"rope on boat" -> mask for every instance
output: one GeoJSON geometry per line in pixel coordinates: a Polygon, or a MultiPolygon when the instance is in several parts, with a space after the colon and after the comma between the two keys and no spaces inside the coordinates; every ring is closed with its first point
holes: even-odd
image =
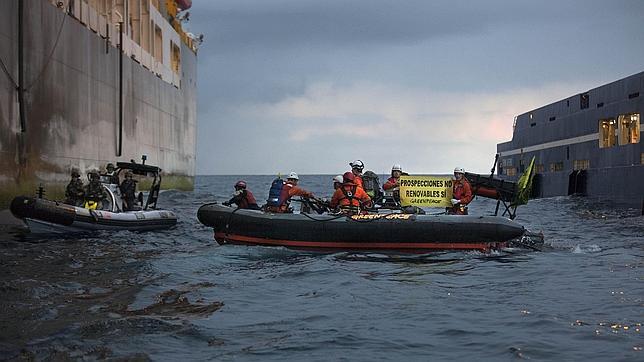
{"type": "MultiPolygon", "coordinates": [[[[229,214],[228,219],[225,226],[225,230],[224,241],[226,240],[228,235],[229,235],[228,231],[229,229],[230,223],[232,219],[233,214],[239,210],[241,209],[238,207],[237,207],[229,214]]],[[[216,201],[215,203],[212,204],[216,204],[216,201]]]]}
{"type": "Polygon", "coordinates": [[[345,214],[340,214],[334,217],[326,219],[318,219],[313,217],[306,213],[299,213],[302,215],[314,221],[323,222],[331,221],[334,220],[348,216],[345,214]]]}

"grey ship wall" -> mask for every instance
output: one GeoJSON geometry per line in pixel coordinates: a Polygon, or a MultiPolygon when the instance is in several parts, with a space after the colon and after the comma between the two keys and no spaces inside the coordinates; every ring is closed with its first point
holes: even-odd
{"type": "Polygon", "coordinates": [[[0,68],[0,209],[16,194],[32,194],[39,184],[43,183],[50,196],[59,196],[69,179],[69,171],[72,166],[80,167],[82,171],[105,166],[107,162],[136,160],[140,162],[141,154],[147,154],[148,163],[160,166],[164,172],[164,188],[192,189],[195,170],[196,98],[196,55],[183,44],[181,51],[182,80],[180,89],[162,80],[132,59],[125,57],[123,63],[124,108],[121,157],[117,157],[119,137],[119,52],[104,39],[44,0],[24,0],[24,36],[25,130],[21,130],[16,84],[18,80],[18,0],[4,0],[0,18],[0,57],[9,75],[0,68]]]}
{"type": "MultiPolygon", "coordinates": [[[[644,72],[642,72],[588,91],[588,108],[582,110],[579,94],[522,114],[517,117],[512,141],[498,144],[496,152],[500,154],[499,165],[507,158],[511,158],[512,165],[518,168],[516,177],[501,176],[507,179],[516,180],[522,171],[521,162],[526,168],[532,156],[536,156],[535,164],[544,164],[544,172],[537,174],[537,196],[542,197],[569,195],[569,177],[573,170],[574,160],[589,160],[586,181],[586,195],[595,199],[638,208],[644,204],[644,165],[642,161],[644,127],[641,125],[644,108],[644,72]],[[629,113],[640,113],[640,143],[603,148],[599,148],[599,120],[629,113]],[[563,170],[553,172],[549,171],[549,164],[563,161],[563,170]]],[[[503,175],[503,167],[498,166],[498,175],[503,175]]]]}

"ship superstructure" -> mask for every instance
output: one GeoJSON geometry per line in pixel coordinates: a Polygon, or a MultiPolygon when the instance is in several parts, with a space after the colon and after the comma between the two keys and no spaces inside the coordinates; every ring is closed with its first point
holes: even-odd
{"type": "Polygon", "coordinates": [[[644,203],[644,149],[641,142],[642,114],[644,107],[644,72],[642,72],[564,99],[519,115],[515,119],[512,141],[497,144],[497,152],[499,156],[498,174],[507,179],[516,180],[534,156],[536,174],[532,195],[539,197],[579,194],[610,202],[640,208],[644,203]]]}
{"type": "Polygon", "coordinates": [[[0,205],[14,195],[32,192],[39,184],[43,184],[50,194],[60,194],[73,166],[83,171],[103,168],[107,162],[139,160],[142,155],[162,168],[169,188],[192,188],[195,166],[197,48],[201,39],[183,30],[182,24],[192,1],[128,0],[4,0],[0,15],[0,164],[0,205]]]}

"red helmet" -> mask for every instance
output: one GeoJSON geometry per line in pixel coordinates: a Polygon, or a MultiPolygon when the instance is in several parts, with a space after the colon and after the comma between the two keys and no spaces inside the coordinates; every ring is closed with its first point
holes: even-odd
{"type": "Polygon", "coordinates": [[[239,180],[234,186],[237,190],[237,188],[241,189],[245,189],[247,186],[246,182],[242,180],[239,180]]]}
{"type": "Polygon", "coordinates": [[[355,175],[350,171],[343,173],[343,179],[344,183],[353,183],[355,180],[355,175]]]}

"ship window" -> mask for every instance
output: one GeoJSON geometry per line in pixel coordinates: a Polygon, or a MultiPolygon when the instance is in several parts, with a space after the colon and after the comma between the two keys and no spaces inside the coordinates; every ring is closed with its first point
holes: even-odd
{"type": "Polygon", "coordinates": [[[584,94],[580,94],[580,109],[587,109],[589,106],[589,97],[588,93],[582,93],[584,94]]]}
{"type": "Polygon", "coordinates": [[[520,159],[519,162],[519,172],[522,173],[525,171],[525,165],[523,159],[520,159]]]}
{"type": "Polygon", "coordinates": [[[502,160],[502,166],[505,167],[509,167],[513,166],[513,159],[511,158],[506,158],[502,160]]]}
{"type": "Polygon", "coordinates": [[[634,92],[636,93],[629,94],[628,97],[630,99],[636,98],[639,97],[639,92],[634,92]]]}
{"type": "Polygon", "coordinates": [[[133,41],[137,44],[141,44],[141,29],[140,6],[140,2],[136,1],[129,1],[129,26],[131,33],[131,37],[133,41]]]}
{"type": "Polygon", "coordinates": [[[550,172],[555,172],[564,170],[563,169],[563,162],[558,162],[554,163],[550,163],[549,168],[550,172]]]}
{"type": "Polygon", "coordinates": [[[570,104],[570,101],[568,100],[566,102],[568,108],[570,104]]]}
{"type": "Polygon", "coordinates": [[[514,167],[509,167],[504,169],[507,176],[516,176],[517,172],[516,168],[514,167]]]}
{"type": "Polygon", "coordinates": [[[604,104],[602,101],[601,103],[597,103],[597,108],[600,108],[604,106],[604,104]]]}
{"type": "Polygon", "coordinates": [[[642,152],[641,155],[641,161],[640,159],[642,165],[643,163],[644,165],[644,152],[642,152]]]}
{"type": "Polygon", "coordinates": [[[556,116],[553,116],[549,118],[549,121],[553,121],[556,120],[556,116]]]}
{"type": "Polygon", "coordinates": [[[534,122],[530,124],[530,127],[535,127],[536,126],[536,122],[534,122]]]}
{"type": "Polygon", "coordinates": [[[150,3],[147,1],[142,1],[141,4],[141,44],[142,48],[148,53],[152,54],[151,37],[151,30],[152,28],[150,18],[150,3]]]}
{"type": "Polygon", "coordinates": [[[589,169],[589,160],[574,160],[573,165],[573,169],[576,170],[585,170],[589,169]]]}
{"type": "Polygon", "coordinates": [[[171,42],[171,67],[173,71],[177,74],[179,74],[180,66],[180,50],[178,46],[175,43],[171,42]]]}
{"type": "Polygon", "coordinates": [[[610,118],[608,119],[603,119],[599,121],[599,147],[601,148],[614,147],[617,143],[617,124],[614,118],[610,118]]]}
{"type": "Polygon", "coordinates": [[[536,165],[535,166],[535,172],[538,173],[544,173],[545,169],[544,164],[538,164],[536,165]]]}
{"type": "Polygon", "coordinates": [[[157,62],[162,63],[163,61],[163,42],[162,31],[160,27],[156,25],[154,25],[154,34],[153,51],[154,57],[157,62]]]}
{"type": "Polygon", "coordinates": [[[639,143],[640,123],[640,114],[638,113],[631,114],[619,115],[618,119],[619,129],[619,144],[622,145],[639,143]]]}

